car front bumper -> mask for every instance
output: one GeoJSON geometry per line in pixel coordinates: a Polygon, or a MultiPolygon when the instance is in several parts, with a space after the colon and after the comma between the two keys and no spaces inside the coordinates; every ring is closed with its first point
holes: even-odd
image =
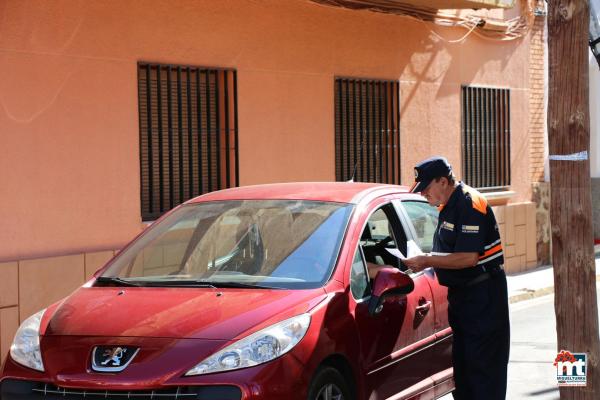
{"type": "Polygon", "coordinates": [[[54,376],[25,368],[14,362],[9,356],[6,360],[3,372],[0,376],[0,400],[71,400],[116,399],[186,400],[286,400],[305,399],[311,375],[290,353],[280,358],[259,366],[227,372],[196,376],[174,376],[167,379],[162,385],[148,384],[142,380],[119,380],[118,374],[105,374],[103,384],[99,386],[97,373],[89,372],[91,379],[87,380],[84,373],[76,377],[54,376]]]}

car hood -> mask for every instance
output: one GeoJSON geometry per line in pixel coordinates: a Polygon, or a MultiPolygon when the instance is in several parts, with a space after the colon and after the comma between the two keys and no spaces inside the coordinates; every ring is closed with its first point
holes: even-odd
{"type": "Polygon", "coordinates": [[[167,288],[145,287],[135,288],[101,287],[82,287],[67,298],[55,308],[49,309],[44,319],[48,324],[42,328],[43,335],[48,336],[145,337],[207,339],[214,340],[231,340],[251,330],[256,330],[282,320],[308,311],[326,298],[326,294],[323,288],[306,290],[235,289],[179,288],[167,288]]]}

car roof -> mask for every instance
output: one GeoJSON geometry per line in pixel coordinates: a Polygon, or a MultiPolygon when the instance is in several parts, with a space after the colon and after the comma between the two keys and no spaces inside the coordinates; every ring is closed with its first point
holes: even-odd
{"type": "Polygon", "coordinates": [[[246,186],[216,191],[191,199],[188,203],[231,200],[264,200],[264,199],[325,201],[357,204],[362,199],[369,195],[382,195],[398,193],[408,193],[409,188],[405,186],[373,183],[351,182],[299,182],[295,183],[281,183],[246,186]]]}

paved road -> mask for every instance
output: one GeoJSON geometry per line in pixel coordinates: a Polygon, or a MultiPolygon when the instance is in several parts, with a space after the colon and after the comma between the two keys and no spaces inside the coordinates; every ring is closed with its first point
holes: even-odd
{"type": "MultiPolygon", "coordinates": [[[[530,399],[541,400],[559,400],[559,394],[556,382],[556,371],[553,362],[556,355],[556,330],[554,308],[554,295],[548,295],[543,297],[517,303],[511,305],[511,351],[508,375],[508,388],[507,399],[514,400],[530,399]]],[[[449,400],[453,398],[449,395],[442,398],[444,400],[449,400]]],[[[600,294],[600,284],[596,287],[600,294]]]]}

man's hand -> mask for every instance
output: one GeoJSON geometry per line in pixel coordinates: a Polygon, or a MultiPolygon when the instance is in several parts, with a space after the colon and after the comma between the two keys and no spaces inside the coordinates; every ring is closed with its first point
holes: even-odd
{"type": "Polygon", "coordinates": [[[428,267],[432,267],[448,269],[461,269],[471,267],[477,265],[479,254],[474,252],[472,253],[463,252],[459,253],[453,253],[445,255],[421,255],[403,260],[403,263],[414,272],[418,272],[423,270],[428,267]]]}
{"type": "Polygon", "coordinates": [[[431,258],[425,255],[419,255],[414,257],[405,259],[404,258],[403,263],[415,273],[423,270],[430,266],[431,258]]]}

